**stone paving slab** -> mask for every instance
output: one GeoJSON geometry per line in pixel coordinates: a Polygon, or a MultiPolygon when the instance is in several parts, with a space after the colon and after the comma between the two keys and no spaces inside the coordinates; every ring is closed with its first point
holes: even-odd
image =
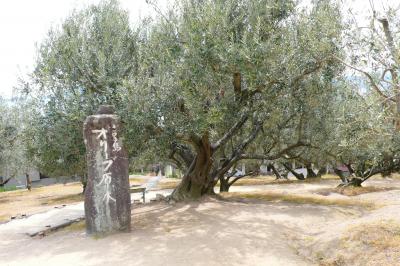
{"type": "Polygon", "coordinates": [[[52,209],[46,212],[36,214],[29,216],[26,218],[11,220],[10,222],[0,225],[0,234],[5,233],[25,234],[31,236],[36,235],[41,232],[56,228],[60,228],[60,225],[64,224],[69,223],[69,224],[84,217],[83,202],[80,203],[52,209]]]}

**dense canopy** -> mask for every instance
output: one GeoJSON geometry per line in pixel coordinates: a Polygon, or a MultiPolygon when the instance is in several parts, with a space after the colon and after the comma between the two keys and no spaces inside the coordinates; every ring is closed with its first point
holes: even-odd
{"type": "MultiPolygon", "coordinates": [[[[399,129],[398,124],[400,97],[397,73],[398,65],[398,45],[394,36],[398,24],[393,9],[379,17],[374,13],[369,33],[359,31],[346,17],[339,1],[329,0],[314,1],[306,6],[298,6],[298,1],[276,0],[208,0],[200,1],[176,0],[169,10],[156,9],[157,15],[143,20],[134,26],[130,24],[128,13],[121,8],[117,1],[109,0],[72,13],[62,24],[51,29],[39,48],[35,70],[20,88],[22,97],[19,101],[27,106],[31,115],[28,124],[16,126],[15,131],[22,137],[15,143],[22,147],[27,162],[49,175],[78,175],[84,177],[86,172],[85,153],[82,136],[82,124],[86,116],[93,114],[100,104],[114,105],[124,124],[124,142],[129,152],[132,170],[157,162],[169,162],[184,171],[182,182],[171,195],[175,200],[190,199],[213,193],[218,180],[223,192],[240,177],[232,178],[236,166],[240,163],[251,165],[267,164],[275,170],[278,178],[286,171],[291,171],[292,163],[303,164],[311,173],[313,167],[323,170],[327,165],[334,169],[345,164],[353,175],[353,181],[342,176],[343,183],[360,184],[372,175],[378,173],[390,174],[399,170],[399,129]],[[388,54],[390,59],[381,60],[388,54]]],[[[9,136],[11,127],[1,119],[0,134],[9,136]]],[[[5,163],[8,148],[2,145],[0,159],[5,163]]]]}

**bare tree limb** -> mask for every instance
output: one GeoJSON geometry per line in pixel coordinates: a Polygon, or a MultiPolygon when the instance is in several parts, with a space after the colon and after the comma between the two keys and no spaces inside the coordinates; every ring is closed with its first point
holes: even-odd
{"type": "Polygon", "coordinates": [[[213,144],[212,143],[212,147],[213,151],[217,150],[217,149],[225,144],[228,140],[232,138],[232,137],[245,123],[248,120],[249,116],[246,112],[245,114],[242,114],[242,115],[238,121],[226,132],[224,136],[221,137],[218,141],[213,144]]]}
{"type": "Polygon", "coordinates": [[[396,58],[396,49],[394,43],[393,37],[390,29],[388,20],[386,18],[382,18],[377,20],[382,24],[383,29],[386,39],[387,43],[394,61],[395,61],[397,65],[398,62],[398,58],[396,58]]]}
{"type": "Polygon", "coordinates": [[[280,158],[286,154],[290,151],[299,147],[302,147],[309,146],[309,144],[304,143],[300,141],[287,147],[277,153],[273,155],[267,156],[269,155],[255,154],[242,154],[240,157],[240,159],[246,159],[265,160],[275,160],[280,158]]]}
{"type": "Polygon", "coordinates": [[[389,100],[395,102],[397,102],[396,101],[387,95],[382,92],[382,91],[375,82],[371,75],[367,72],[363,70],[349,64],[341,59],[337,57],[336,58],[336,59],[348,67],[361,73],[365,75],[368,79],[373,89],[381,96],[387,100],[389,100]]]}
{"type": "Polygon", "coordinates": [[[234,183],[240,179],[244,177],[253,175],[254,172],[252,171],[250,172],[249,172],[246,174],[239,175],[234,178],[234,179],[229,182],[228,183],[229,187],[230,186],[234,183]]]}
{"type": "Polygon", "coordinates": [[[12,178],[13,177],[10,177],[6,179],[0,183],[0,187],[1,187],[8,183],[12,178]]]}

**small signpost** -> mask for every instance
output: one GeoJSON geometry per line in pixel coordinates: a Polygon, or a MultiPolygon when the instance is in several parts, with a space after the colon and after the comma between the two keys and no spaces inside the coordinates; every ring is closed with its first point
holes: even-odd
{"type": "Polygon", "coordinates": [[[128,170],[128,158],[120,137],[120,122],[119,117],[115,114],[112,106],[102,105],[99,109],[96,114],[88,117],[84,124],[84,139],[86,147],[88,174],[88,180],[85,195],[85,207],[86,229],[88,234],[97,233],[108,233],[118,231],[129,231],[131,220],[131,205],[129,181],[128,170]]]}

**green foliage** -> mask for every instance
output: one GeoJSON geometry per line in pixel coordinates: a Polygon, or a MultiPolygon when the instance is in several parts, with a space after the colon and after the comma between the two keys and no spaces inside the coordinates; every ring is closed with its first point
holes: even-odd
{"type": "Polygon", "coordinates": [[[24,103],[17,100],[5,100],[0,97],[0,136],[1,140],[0,147],[0,174],[6,178],[13,177],[17,175],[22,174],[30,170],[33,166],[32,162],[27,157],[27,141],[25,133],[29,128],[29,121],[32,115],[29,112],[28,106],[25,106],[24,103]]]}
{"type": "Polygon", "coordinates": [[[121,9],[116,1],[109,0],[80,11],[74,11],[61,25],[50,30],[46,40],[39,46],[37,63],[29,86],[23,88],[30,96],[26,103],[30,106],[29,130],[24,130],[28,158],[45,173],[57,175],[84,174],[86,165],[82,131],[83,120],[95,111],[100,104],[113,104],[122,119],[124,128],[124,143],[132,160],[130,169],[139,169],[154,161],[171,160],[185,168],[182,158],[174,158],[173,147],[183,147],[194,157],[206,143],[212,147],[212,172],[226,171],[242,158],[279,160],[283,162],[295,158],[302,163],[313,163],[320,165],[348,162],[372,165],[381,163],[381,158],[394,155],[393,146],[398,140],[390,123],[390,108],[382,107],[373,93],[360,94],[349,83],[340,60],[344,60],[346,51],[342,48],[344,25],[338,2],[326,0],[316,1],[307,9],[301,9],[295,1],[279,0],[263,0],[245,1],[233,0],[175,1],[173,7],[153,18],[147,18],[134,28],[130,26],[127,12],[121,9]],[[243,122],[237,129],[233,128],[242,118],[243,122]],[[231,164],[222,165],[232,159],[231,164]],[[232,135],[225,137],[232,130],[232,135]]]}
{"type": "Polygon", "coordinates": [[[136,35],[129,26],[129,18],[127,12],[121,9],[116,1],[104,1],[97,5],[91,6],[81,11],[74,11],[61,25],[50,30],[47,39],[39,46],[39,55],[31,84],[29,93],[33,96],[31,104],[36,106],[37,114],[32,121],[33,127],[29,133],[32,139],[29,146],[30,158],[35,159],[37,165],[46,173],[54,175],[70,175],[77,174],[82,175],[86,172],[85,151],[82,133],[83,122],[88,115],[95,113],[99,105],[103,103],[119,106],[125,93],[125,81],[135,73],[136,63],[136,35]]]}
{"type": "Polygon", "coordinates": [[[399,63],[398,59],[399,49],[398,37],[399,29],[398,11],[390,7],[383,13],[378,13],[373,10],[369,25],[361,28],[353,20],[344,33],[349,62],[343,62],[347,69],[347,87],[342,89],[343,93],[342,97],[336,100],[341,102],[336,111],[336,118],[332,123],[337,127],[332,131],[335,135],[329,138],[333,140],[332,153],[337,155],[338,160],[349,164],[356,170],[356,174],[362,176],[380,169],[389,172],[400,171],[400,95],[398,91],[399,84],[398,73],[399,63]]]}
{"type": "MultiPolygon", "coordinates": [[[[338,50],[341,28],[340,15],[337,8],[328,1],[320,1],[312,11],[297,11],[293,1],[271,1],[202,1],[200,5],[192,1],[177,1],[173,9],[147,24],[145,40],[139,50],[138,73],[129,92],[131,103],[128,112],[135,114],[127,117],[128,128],[135,128],[137,122],[141,123],[141,134],[150,146],[155,145],[162,148],[159,152],[165,154],[173,141],[179,140],[192,142],[191,137],[207,134],[213,142],[222,137],[243,114],[250,114],[250,118],[239,133],[234,146],[242,142],[257,121],[263,121],[264,139],[276,133],[279,139],[283,132],[276,126],[291,117],[299,119],[299,110],[306,105],[310,106],[315,95],[325,95],[326,90],[323,86],[330,82],[338,69],[338,64],[329,58],[333,55],[341,56],[338,50]],[[239,92],[235,92],[232,82],[237,73],[241,78],[239,92]],[[312,86],[312,82],[322,84],[318,86],[312,86]]],[[[282,140],[282,146],[288,145],[286,140],[282,140]]]]}

